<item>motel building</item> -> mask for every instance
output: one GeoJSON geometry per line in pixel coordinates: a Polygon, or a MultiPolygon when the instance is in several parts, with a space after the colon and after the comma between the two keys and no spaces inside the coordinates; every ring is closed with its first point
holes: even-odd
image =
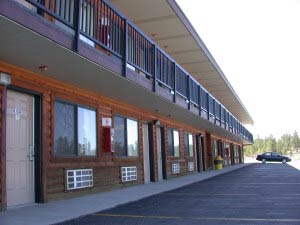
{"type": "Polygon", "coordinates": [[[243,146],[251,144],[253,140],[252,135],[243,125],[252,124],[253,120],[220,68],[175,0],[0,0],[0,183],[0,209],[5,211],[8,207],[30,203],[43,203],[54,200],[73,197],[135,185],[164,180],[215,169],[214,159],[218,154],[224,158],[224,167],[243,163],[243,146]]]}

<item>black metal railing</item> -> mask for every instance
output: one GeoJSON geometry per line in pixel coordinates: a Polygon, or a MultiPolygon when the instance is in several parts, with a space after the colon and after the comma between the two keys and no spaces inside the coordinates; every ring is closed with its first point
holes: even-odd
{"type": "Polygon", "coordinates": [[[208,112],[208,92],[202,87],[200,87],[200,94],[201,110],[207,112],[208,112]]]}
{"type": "MultiPolygon", "coordinates": [[[[214,121],[221,121],[218,125],[236,135],[240,136],[253,143],[253,137],[251,133],[220,103],[185,70],[136,26],[123,15],[110,3],[106,0],[52,0],[48,1],[40,0],[25,0],[35,8],[35,12],[50,21],[65,27],[74,33],[74,50],[77,51],[79,40],[83,37],[92,42],[95,47],[104,49],[124,61],[124,76],[126,76],[126,70],[128,65],[136,70],[145,74],[147,78],[151,78],[154,85],[158,84],[170,91],[174,96],[174,102],[176,102],[176,94],[187,100],[187,103],[191,103],[199,107],[199,112],[204,111],[207,115],[207,119],[214,119],[214,121]]],[[[153,87],[153,91],[157,90],[153,87]]]]}
{"type": "Polygon", "coordinates": [[[128,25],[128,37],[127,41],[128,45],[127,54],[128,59],[127,63],[128,63],[139,70],[143,72],[147,75],[152,77],[153,73],[154,62],[153,58],[152,49],[152,43],[134,27],[132,25],[128,25]]]}
{"type": "Polygon", "coordinates": [[[158,82],[162,84],[170,89],[173,89],[174,83],[174,71],[175,71],[173,62],[172,62],[168,56],[161,51],[162,50],[157,49],[156,54],[156,77],[158,81],[158,82]]]}
{"type": "Polygon", "coordinates": [[[197,82],[193,79],[190,79],[190,89],[189,87],[190,91],[190,100],[194,105],[199,106],[200,96],[200,92],[199,94],[200,88],[200,87],[197,82]]]}
{"type": "Polygon", "coordinates": [[[188,84],[189,76],[184,70],[177,66],[176,67],[176,74],[175,72],[176,80],[176,92],[180,94],[183,98],[187,98],[188,96],[188,84]]]}

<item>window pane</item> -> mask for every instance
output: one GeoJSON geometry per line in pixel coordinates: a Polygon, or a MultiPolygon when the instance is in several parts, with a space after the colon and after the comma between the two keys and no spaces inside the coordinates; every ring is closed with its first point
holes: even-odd
{"type": "Polygon", "coordinates": [[[127,119],[127,155],[130,156],[138,156],[138,125],[137,121],[131,120],[132,119],[127,119]]]}
{"type": "Polygon", "coordinates": [[[72,156],[76,155],[75,146],[75,126],[74,122],[75,114],[75,106],[58,102],[55,102],[54,123],[54,147],[55,155],[58,156],[72,156]]]}
{"type": "Polygon", "coordinates": [[[189,144],[188,133],[184,133],[184,139],[185,151],[185,155],[188,156],[189,156],[189,144]]]}
{"type": "Polygon", "coordinates": [[[125,135],[125,118],[117,116],[115,116],[114,119],[114,134],[115,148],[115,152],[116,156],[126,156],[125,135]]]}
{"type": "Polygon", "coordinates": [[[193,148],[194,150],[193,143],[193,135],[191,134],[187,135],[189,136],[189,156],[193,156],[193,148]]]}
{"type": "Polygon", "coordinates": [[[173,131],[172,129],[168,129],[168,155],[170,156],[174,156],[174,152],[173,139],[173,131]]]}
{"type": "Polygon", "coordinates": [[[78,155],[96,155],[96,112],[92,110],[88,110],[88,109],[78,107],[78,155]]]}
{"type": "Polygon", "coordinates": [[[174,130],[173,132],[174,144],[174,155],[175,157],[179,157],[179,132],[174,130]]]}

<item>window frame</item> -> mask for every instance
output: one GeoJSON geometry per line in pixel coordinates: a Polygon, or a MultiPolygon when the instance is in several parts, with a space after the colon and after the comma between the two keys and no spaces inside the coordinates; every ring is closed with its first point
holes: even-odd
{"type": "Polygon", "coordinates": [[[188,157],[194,157],[194,135],[192,133],[186,132],[184,134],[184,140],[185,152],[185,156],[188,157]],[[189,137],[192,136],[192,148],[193,149],[191,149],[190,148],[190,142],[189,137]],[[191,151],[192,150],[192,156],[191,153],[190,155],[191,151]],[[187,141],[187,146],[186,143],[186,139],[187,141]]]}
{"type": "Polygon", "coordinates": [[[74,142],[77,143],[73,146],[75,146],[74,152],[76,153],[73,155],[65,155],[67,156],[61,155],[56,155],[54,145],[53,148],[53,154],[55,158],[97,158],[99,154],[98,153],[99,149],[98,136],[98,115],[96,106],[95,108],[78,103],[74,103],[74,102],[58,98],[55,98],[53,102],[53,129],[53,145],[55,144],[55,140],[54,136],[55,130],[55,103],[57,102],[63,104],[69,105],[74,107],[74,142]],[[95,136],[96,142],[96,146],[95,155],[79,155],[78,152],[78,107],[89,110],[95,112],[95,122],[96,120],[95,130],[96,138],[95,136]]]}
{"type": "Polygon", "coordinates": [[[114,154],[114,157],[121,158],[138,158],[140,156],[139,151],[139,146],[140,142],[139,137],[139,123],[138,119],[132,118],[133,117],[128,117],[118,114],[114,114],[113,117],[113,127],[115,130],[115,117],[119,117],[125,119],[124,122],[124,130],[125,140],[124,140],[126,151],[126,155],[117,155],[115,150],[114,154]],[[128,119],[133,121],[137,122],[137,155],[135,156],[129,156],[128,153],[128,135],[127,137],[128,132],[127,125],[127,121],[128,119]]]}
{"type": "Polygon", "coordinates": [[[169,134],[167,136],[168,140],[167,144],[168,142],[168,155],[169,157],[173,157],[180,158],[180,149],[181,151],[180,144],[180,131],[176,129],[170,128],[168,128],[167,131],[169,133],[169,131],[173,131],[171,132],[172,134],[172,139],[171,137],[172,143],[172,149],[171,149],[173,154],[169,154],[171,153],[169,146],[170,148],[169,143],[169,134]],[[178,155],[175,155],[175,150],[174,137],[174,133],[175,131],[178,132],[178,155]]]}

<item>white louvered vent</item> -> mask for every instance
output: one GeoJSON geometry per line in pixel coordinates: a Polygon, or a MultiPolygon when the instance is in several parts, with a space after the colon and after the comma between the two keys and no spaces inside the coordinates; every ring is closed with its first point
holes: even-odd
{"type": "Polygon", "coordinates": [[[137,168],[136,166],[133,166],[129,167],[121,167],[121,172],[122,182],[125,182],[137,180],[137,168]]]}
{"type": "Polygon", "coordinates": [[[172,174],[176,174],[180,173],[180,167],[179,163],[175,163],[173,164],[172,165],[172,174]]]}
{"type": "Polygon", "coordinates": [[[67,190],[79,189],[93,186],[93,170],[91,169],[76,169],[74,170],[68,170],[66,171],[67,183],[67,190]]]}
{"type": "Polygon", "coordinates": [[[194,162],[188,162],[188,170],[189,172],[194,171],[194,162]]]}

